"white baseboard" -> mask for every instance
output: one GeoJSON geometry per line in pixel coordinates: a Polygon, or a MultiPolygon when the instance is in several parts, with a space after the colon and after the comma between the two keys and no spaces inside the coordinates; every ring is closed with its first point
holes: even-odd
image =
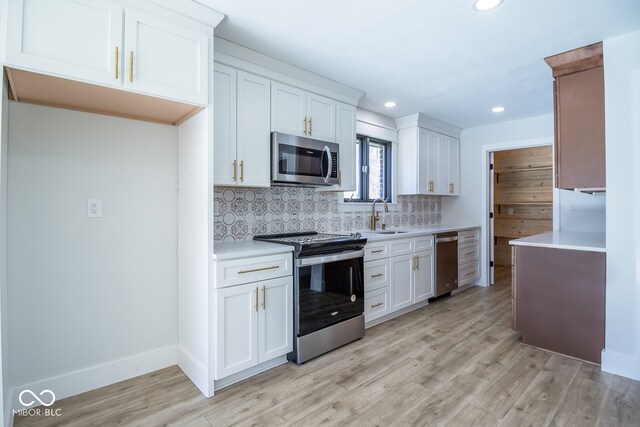
{"type": "Polygon", "coordinates": [[[632,356],[625,354],[608,351],[604,349],[601,354],[601,367],[603,371],[630,378],[636,380],[640,380],[640,362],[636,356],[632,356]]]}
{"type": "Polygon", "coordinates": [[[182,346],[178,346],[178,365],[187,376],[207,398],[212,397],[214,394],[213,384],[209,380],[209,375],[207,367],[194,358],[193,355],[182,346]]]}
{"type": "Polygon", "coordinates": [[[43,390],[52,390],[57,400],[72,396],[145,374],[177,364],[177,350],[176,345],[170,346],[139,354],[57,376],[26,384],[13,388],[11,410],[18,410],[23,408],[18,399],[20,392],[27,389],[38,393],[43,390]]]}
{"type": "Polygon", "coordinates": [[[288,362],[287,356],[283,355],[253,367],[229,376],[215,381],[215,390],[219,390],[226,387],[251,377],[280,365],[284,364],[288,362]]]}

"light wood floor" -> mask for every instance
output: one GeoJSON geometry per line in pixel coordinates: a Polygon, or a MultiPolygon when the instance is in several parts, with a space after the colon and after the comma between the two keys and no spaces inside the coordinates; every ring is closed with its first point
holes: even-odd
{"type": "Polygon", "coordinates": [[[510,329],[510,291],[508,270],[503,269],[496,275],[500,283],[491,288],[474,288],[368,330],[365,338],[300,366],[289,363],[218,392],[212,399],[206,399],[176,366],[57,402],[52,408],[60,408],[63,416],[49,419],[16,418],[16,425],[184,425],[203,426],[250,425],[273,426],[351,425],[364,426],[410,425],[485,426],[640,426],[640,382],[600,372],[599,367],[522,345],[517,334],[510,329]]]}

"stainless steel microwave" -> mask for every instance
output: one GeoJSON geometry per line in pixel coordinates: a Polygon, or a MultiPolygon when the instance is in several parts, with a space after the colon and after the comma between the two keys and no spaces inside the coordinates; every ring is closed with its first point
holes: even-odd
{"type": "Polygon", "coordinates": [[[270,182],[275,183],[294,184],[316,186],[326,186],[339,184],[339,144],[274,132],[270,136],[272,141],[271,154],[272,159],[271,168],[272,176],[270,182]]]}

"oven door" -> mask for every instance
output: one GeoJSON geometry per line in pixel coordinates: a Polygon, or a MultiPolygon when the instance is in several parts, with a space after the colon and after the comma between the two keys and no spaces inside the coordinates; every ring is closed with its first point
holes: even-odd
{"type": "Polygon", "coordinates": [[[337,144],[288,135],[274,132],[272,136],[272,182],[320,185],[333,185],[339,183],[338,174],[338,154],[339,148],[337,144]]]}
{"type": "Polygon", "coordinates": [[[296,335],[300,337],[348,319],[361,315],[364,311],[364,284],[363,261],[364,252],[360,250],[330,255],[298,259],[296,263],[296,282],[295,297],[297,314],[295,320],[296,335]]]}

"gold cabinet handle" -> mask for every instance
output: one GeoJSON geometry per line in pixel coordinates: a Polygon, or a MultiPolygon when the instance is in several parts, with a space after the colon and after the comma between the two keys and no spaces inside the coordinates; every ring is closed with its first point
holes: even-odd
{"type": "Polygon", "coordinates": [[[375,278],[383,276],[383,273],[377,273],[379,274],[371,275],[371,278],[375,278]]]}
{"type": "Polygon", "coordinates": [[[416,270],[419,270],[420,268],[420,262],[419,264],[420,259],[419,256],[416,256],[416,270]]]}
{"type": "Polygon", "coordinates": [[[312,118],[309,118],[309,134],[311,137],[312,133],[312,118]]]}
{"type": "Polygon", "coordinates": [[[133,82],[133,51],[130,51],[129,60],[129,81],[132,82],[133,82]]]}
{"type": "Polygon", "coordinates": [[[264,285],[262,288],[262,293],[263,299],[262,306],[263,310],[266,310],[266,288],[264,285]]]}
{"type": "Polygon", "coordinates": [[[117,80],[119,77],[119,48],[117,45],[115,48],[115,79],[117,80]]]}
{"type": "Polygon", "coordinates": [[[304,135],[307,135],[307,118],[305,115],[303,122],[304,120],[304,135]]]}
{"type": "Polygon", "coordinates": [[[244,182],[244,160],[240,161],[240,181],[243,182],[244,182]]]}
{"type": "Polygon", "coordinates": [[[255,290],[255,311],[258,312],[258,287],[256,287],[255,290]]]}
{"type": "Polygon", "coordinates": [[[237,182],[237,160],[234,160],[233,163],[233,175],[232,180],[235,182],[237,182]]]}
{"type": "Polygon", "coordinates": [[[465,274],[465,277],[469,277],[470,276],[475,275],[475,272],[473,271],[465,274]]]}
{"type": "Polygon", "coordinates": [[[466,256],[471,255],[475,253],[475,251],[471,252],[468,252],[463,255],[466,256]]]}
{"type": "Polygon", "coordinates": [[[374,250],[371,252],[372,254],[377,253],[381,253],[385,251],[382,249],[379,250],[374,250]]]}
{"type": "Polygon", "coordinates": [[[275,266],[265,267],[247,270],[238,271],[237,275],[238,274],[244,274],[257,272],[271,270],[280,268],[280,266],[276,265],[275,266]]]}
{"type": "Polygon", "coordinates": [[[381,302],[378,303],[370,306],[372,307],[370,308],[375,308],[380,306],[384,304],[381,302]]]}

